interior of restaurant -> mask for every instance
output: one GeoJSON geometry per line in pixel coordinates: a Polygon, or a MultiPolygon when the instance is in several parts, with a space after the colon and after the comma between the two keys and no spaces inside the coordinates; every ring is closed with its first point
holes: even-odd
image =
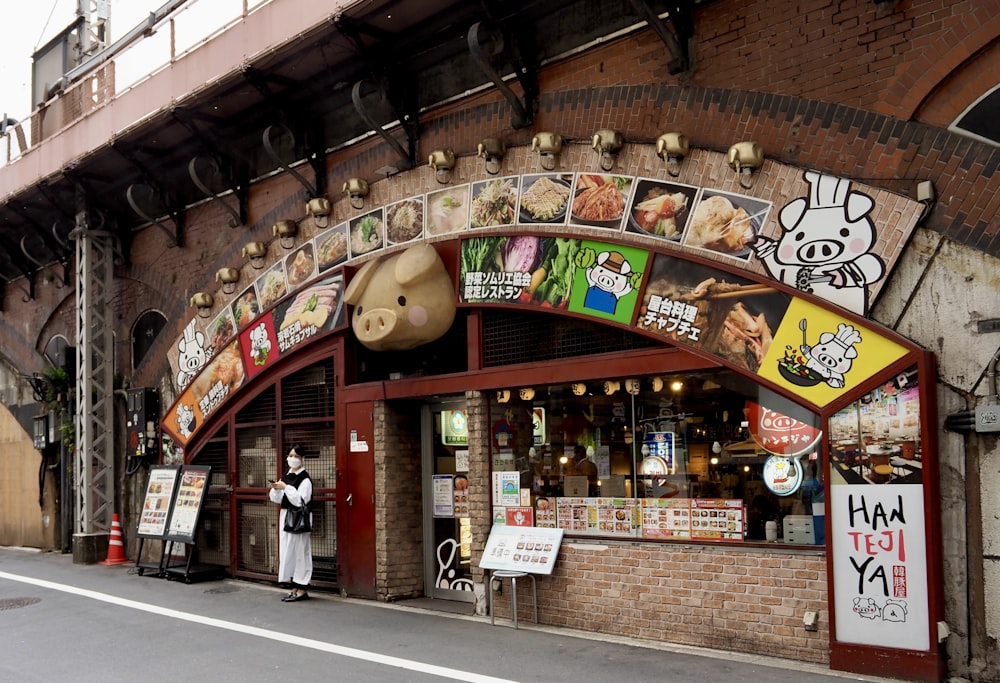
{"type": "MultiPolygon", "coordinates": [[[[813,503],[822,503],[823,477],[818,416],[750,380],[727,369],[694,373],[613,378],[597,381],[501,389],[492,400],[493,471],[518,471],[522,489],[530,489],[533,507],[557,506],[571,498],[634,499],[637,507],[653,499],[715,501],[738,508],[741,533],[724,535],[719,540],[819,543],[812,532],[804,542],[785,539],[781,523],[788,514],[800,519],[813,516],[813,503]],[[809,428],[815,438],[778,448],[750,427],[756,403],[809,428]],[[799,480],[778,495],[765,484],[766,470],[777,454],[799,480]],[[778,538],[768,538],[766,522],[774,522],[778,538]]],[[[573,528],[559,522],[571,534],[573,528]]]]}

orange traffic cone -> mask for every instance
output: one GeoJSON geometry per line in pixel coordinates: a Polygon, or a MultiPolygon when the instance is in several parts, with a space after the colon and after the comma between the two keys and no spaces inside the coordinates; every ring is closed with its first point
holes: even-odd
{"type": "Polygon", "coordinates": [[[123,537],[118,514],[114,512],[113,517],[107,559],[99,563],[103,565],[113,565],[125,563],[128,561],[124,554],[124,550],[123,537]]]}

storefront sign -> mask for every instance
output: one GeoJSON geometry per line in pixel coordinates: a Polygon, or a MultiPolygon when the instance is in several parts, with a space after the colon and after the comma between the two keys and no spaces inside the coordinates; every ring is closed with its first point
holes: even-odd
{"type": "Polygon", "coordinates": [[[532,408],[533,432],[533,445],[540,446],[547,442],[546,433],[546,413],[544,407],[537,406],[532,408]]]}
{"type": "Polygon", "coordinates": [[[733,499],[691,499],[692,538],[710,540],[717,540],[738,541],[743,539],[744,535],[743,521],[744,517],[743,500],[733,499]]]}
{"type": "Polygon", "coordinates": [[[775,455],[798,456],[816,448],[822,435],[822,431],[817,425],[809,424],[761,405],[754,401],[746,401],[748,427],[752,439],[763,449],[775,455]]]}
{"type": "Polygon", "coordinates": [[[467,412],[464,410],[444,410],[441,412],[442,444],[446,446],[468,446],[468,431],[467,412]]]}
{"type": "Polygon", "coordinates": [[[552,529],[499,525],[493,525],[482,555],[479,566],[484,569],[522,571],[541,574],[551,574],[559,551],[563,535],[562,529],[552,529]]]}
{"type": "Polygon", "coordinates": [[[798,459],[776,455],[772,455],[765,462],[762,473],[762,478],[767,488],[777,496],[788,496],[799,490],[803,481],[803,473],[801,465],[798,459]]]}
{"type": "Polygon", "coordinates": [[[518,506],[516,507],[510,507],[506,508],[506,526],[530,527],[534,526],[533,517],[533,511],[531,507],[518,506]]]}
{"type": "Polygon", "coordinates": [[[164,535],[179,471],[179,467],[170,466],[166,467],[156,466],[150,468],[145,497],[140,515],[137,533],[138,537],[160,538],[164,535]]]}
{"type": "Polygon", "coordinates": [[[836,640],[864,645],[925,651],[929,649],[930,620],[927,597],[928,578],[927,574],[923,496],[922,486],[918,484],[855,485],[835,484],[831,487],[832,499],[832,558],[835,589],[836,640]]]}
{"type": "Polygon", "coordinates": [[[186,466],[181,469],[180,482],[176,490],[175,497],[168,523],[165,536],[167,540],[190,544],[194,542],[197,525],[208,488],[211,467],[186,466]]]}
{"type": "Polygon", "coordinates": [[[642,499],[642,537],[647,538],[691,538],[691,518],[690,499],[683,498],[672,498],[668,499],[642,499]]]}

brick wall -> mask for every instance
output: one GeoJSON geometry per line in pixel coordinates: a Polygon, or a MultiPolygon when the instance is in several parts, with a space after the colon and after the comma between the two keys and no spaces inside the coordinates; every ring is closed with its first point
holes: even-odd
{"type": "MultiPolygon", "coordinates": [[[[537,576],[539,623],[671,643],[785,657],[794,660],[827,663],[830,634],[827,611],[827,578],[825,554],[814,552],[774,551],[668,544],[605,542],[577,542],[565,538],[551,576],[537,576]],[[818,631],[808,633],[802,624],[805,611],[815,611],[820,615],[818,631]]],[[[530,582],[521,582],[518,595],[519,621],[532,619],[530,582]]],[[[496,618],[510,618],[509,583],[505,583],[503,593],[495,596],[496,618]]]]}
{"type": "Polygon", "coordinates": [[[374,450],[376,477],[375,487],[376,503],[376,594],[380,600],[390,601],[423,595],[423,528],[420,419],[420,405],[415,403],[377,401],[374,410],[374,450]]]}

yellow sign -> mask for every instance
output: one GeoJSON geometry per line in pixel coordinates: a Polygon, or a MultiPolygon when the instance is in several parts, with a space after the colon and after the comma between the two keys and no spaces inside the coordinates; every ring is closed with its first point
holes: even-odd
{"type": "Polygon", "coordinates": [[[758,371],[758,375],[776,383],[793,389],[797,394],[819,406],[825,405],[863,382],[906,354],[908,349],[878,334],[875,330],[844,319],[835,312],[828,311],[797,298],[793,298],[774,337],[773,342],[758,371]]]}

